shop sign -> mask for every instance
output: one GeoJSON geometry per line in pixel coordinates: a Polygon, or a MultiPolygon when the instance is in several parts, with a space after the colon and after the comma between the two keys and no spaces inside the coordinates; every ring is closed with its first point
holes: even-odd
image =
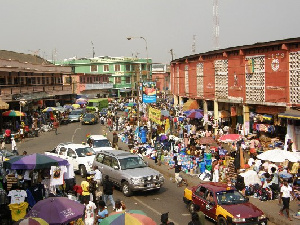
{"type": "Polygon", "coordinates": [[[149,110],[149,119],[157,124],[161,125],[162,124],[160,120],[161,116],[161,111],[158,109],[157,109],[150,107],[149,110]]]}
{"type": "Polygon", "coordinates": [[[142,90],[142,99],[143,103],[156,103],[156,99],[157,95],[156,90],[156,82],[145,82],[141,85],[143,85],[142,90]]]}

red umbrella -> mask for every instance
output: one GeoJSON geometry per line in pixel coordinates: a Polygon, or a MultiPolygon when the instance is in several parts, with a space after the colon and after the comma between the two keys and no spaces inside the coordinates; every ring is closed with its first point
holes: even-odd
{"type": "Polygon", "coordinates": [[[222,136],[219,140],[223,142],[232,142],[237,141],[242,139],[242,136],[238,134],[226,134],[222,136]]]}
{"type": "Polygon", "coordinates": [[[196,111],[191,113],[186,117],[194,119],[199,119],[203,118],[203,116],[201,112],[196,111]]]}

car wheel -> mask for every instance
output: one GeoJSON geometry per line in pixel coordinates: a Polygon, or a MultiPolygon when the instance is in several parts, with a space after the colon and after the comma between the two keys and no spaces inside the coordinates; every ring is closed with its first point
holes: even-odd
{"type": "Polygon", "coordinates": [[[132,195],[132,191],[129,186],[128,182],[123,182],[122,187],[122,192],[124,195],[124,196],[128,197],[132,195]]]}
{"type": "Polygon", "coordinates": [[[219,225],[227,225],[227,220],[223,217],[219,217],[217,223],[219,225]]]}
{"type": "Polygon", "coordinates": [[[87,173],[86,169],[84,165],[81,165],[80,168],[80,174],[82,178],[86,177],[87,173]]]}
{"type": "Polygon", "coordinates": [[[191,214],[195,212],[195,206],[193,202],[191,201],[188,206],[188,209],[191,214]]]}

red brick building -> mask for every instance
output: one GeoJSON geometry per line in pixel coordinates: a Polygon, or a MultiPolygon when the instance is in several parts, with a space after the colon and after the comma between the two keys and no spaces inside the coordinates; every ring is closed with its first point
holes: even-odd
{"type": "MultiPolygon", "coordinates": [[[[291,109],[300,109],[300,38],[293,38],[288,39],[229,48],[196,54],[173,60],[171,63],[171,91],[173,94],[175,103],[183,104],[189,99],[196,99],[204,109],[205,113],[209,110],[213,110],[215,122],[219,121],[220,115],[219,111],[227,111],[231,114],[231,126],[238,132],[236,125],[243,125],[242,130],[247,133],[252,130],[250,126],[251,119],[250,116],[251,112],[263,115],[269,115],[274,118],[278,116],[283,117],[285,111],[291,109]],[[242,118],[232,118],[238,116],[242,118]]],[[[293,120],[296,120],[295,124],[297,127],[300,119],[297,114],[293,120]]]]}

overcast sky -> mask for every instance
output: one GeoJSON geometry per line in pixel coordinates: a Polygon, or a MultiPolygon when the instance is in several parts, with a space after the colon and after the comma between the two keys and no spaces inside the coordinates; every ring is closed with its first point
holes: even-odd
{"type": "MultiPolygon", "coordinates": [[[[40,49],[39,55],[50,60],[56,48],[56,60],[74,57],[92,57],[92,41],[94,45],[96,56],[130,56],[138,54],[138,57],[146,57],[145,42],[141,39],[126,40],[127,36],[143,37],[147,40],[149,57],[156,63],[169,63],[171,59],[170,49],[174,50],[174,58],[178,58],[192,54],[193,35],[196,35],[196,53],[214,50],[213,33],[213,0],[25,0],[0,0],[0,49],[26,53],[31,53],[40,49]]],[[[296,37],[300,37],[300,0],[219,0],[220,48],[230,47],[296,37]]]]}

